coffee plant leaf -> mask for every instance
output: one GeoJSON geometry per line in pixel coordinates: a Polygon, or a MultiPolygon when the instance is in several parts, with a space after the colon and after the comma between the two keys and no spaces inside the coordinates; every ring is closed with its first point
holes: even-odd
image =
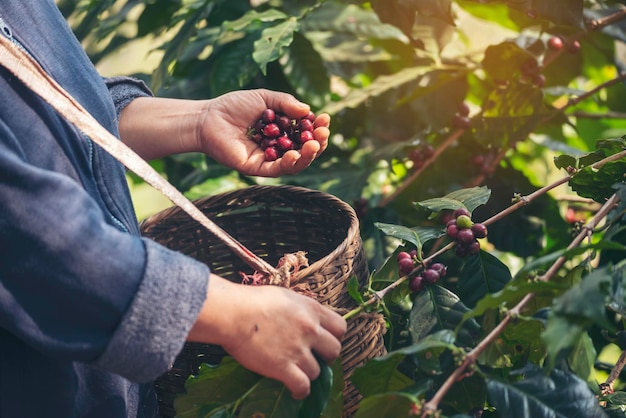
{"type": "Polygon", "coordinates": [[[468,261],[463,264],[459,276],[459,284],[456,289],[457,294],[465,304],[465,305],[472,309],[485,295],[495,293],[501,291],[512,278],[509,268],[496,257],[485,251],[480,251],[478,255],[470,257],[468,261]]]}
{"type": "Polygon", "coordinates": [[[390,24],[398,28],[407,36],[411,36],[412,29],[414,25],[416,12],[417,9],[415,5],[401,0],[371,0],[371,6],[382,22],[390,24]]]}
{"type": "Polygon", "coordinates": [[[427,287],[414,298],[413,305],[409,318],[409,331],[414,342],[418,342],[432,333],[443,330],[455,330],[457,337],[457,344],[466,347],[472,347],[481,332],[481,328],[474,318],[464,320],[464,316],[469,310],[455,294],[443,287],[437,285],[427,286],[427,287]]]}
{"type": "Polygon", "coordinates": [[[347,287],[348,293],[358,304],[362,304],[365,302],[362,295],[359,287],[360,285],[356,276],[352,276],[348,281],[348,285],[347,287]]]}
{"type": "Polygon", "coordinates": [[[592,199],[598,202],[603,202],[615,192],[614,185],[624,182],[624,174],[626,171],[626,159],[607,163],[599,169],[591,167],[585,167],[576,173],[569,183],[570,186],[579,196],[592,199]]]}
{"type": "Polygon", "coordinates": [[[496,45],[490,46],[485,50],[485,54],[482,62],[482,66],[490,77],[500,82],[513,79],[515,75],[520,73],[522,66],[526,64],[529,60],[534,60],[534,57],[516,43],[512,41],[506,41],[496,45]]]}
{"type": "Polygon", "coordinates": [[[209,74],[209,85],[213,94],[220,95],[230,91],[235,90],[244,86],[260,72],[259,68],[256,62],[252,59],[252,55],[256,38],[255,34],[248,34],[241,39],[236,40],[216,49],[212,55],[213,68],[216,69],[209,74]]]}
{"type": "Polygon", "coordinates": [[[622,256],[622,260],[619,264],[612,266],[610,270],[612,278],[612,288],[610,297],[607,306],[608,309],[623,316],[626,316],[626,262],[624,262],[622,256]]]}
{"type": "Polygon", "coordinates": [[[242,401],[238,416],[242,418],[246,417],[251,418],[257,416],[262,416],[268,418],[293,418],[298,416],[303,401],[293,399],[286,387],[279,381],[267,378],[263,378],[242,401]]]}
{"type": "Polygon", "coordinates": [[[250,388],[261,380],[260,376],[246,369],[230,357],[225,357],[218,366],[210,366],[206,364],[202,364],[199,369],[197,375],[190,375],[185,384],[185,393],[177,395],[174,401],[174,406],[178,416],[187,418],[198,417],[198,411],[207,409],[212,410],[216,409],[218,405],[227,405],[243,397],[250,388]]]}
{"type": "Polygon", "coordinates": [[[610,298],[612,291],[612,277],[607,268],[600,268],[593,271],[588,275],[578,284],[574,286],[563,294],[556,298],[553,304],[553,315],[565,317],[569,319],[578,318],[592,322],[607,329],[613,329],[614,325],[607,319],[605,310],[610,298]]]}
{"type": "Polygon", "coordinates": [[[283,21],[289,17],[288,15],[281,11],[276,9],[269,9],[261,12],[254,10],[247,11],[244,15],[237,19],[228,21],[222,23],[221,28],[222,32],[245,32],[249,27],[258,23],[268,23],[278,21],[283,21]]]}
{"type": "Polygon", "coordinates": [[[455,210],[461,208],[465,208],[471,213],[478,207],[487,203],[491,195],[491,190],[484,186],[476,187],[461,189],[452,192],[441,198],[434,198],[421,201],[414,203],[415,206],[422,207],[434,212],[440,212],[443,210],[455,210]]]}
{"type": "Polygon", "coordinates": [[[282,56],[284,50],[292,43],[294,34],[299,29],[299,21],[295,17],[291,17],[286,20],[264,29],[259,37],[254,44],[254,51],[252,56],[254,60],[259,66],[263,75],[267,75],[267,64],[277,60],[282,56]]]}
{"type": "Polygon", "coordinates": [[[319,418],[340,418],[342,415],[344,407],[344,390],[345,384],[344,377],[344,373],[340,358],[330,365],[333,377],[332,384],[327,403],[319,418]]]}
{"type": "Polygon", "coordinates": [[[588,153],[578,156],[569,155],[565,154],[554,157],[554,163],[557,168],[562,169],[566,169],[569,167],[577,169],[589,166],[601,160],[606,156],[604,152],[600,150],[588,153]]]}
{"type": "Polygon", "coordinates": [[[413,380],[402,373],[398,370],[399,364],[403,361],[405,356],[401,354],[395,354],[391,355],[387,355],[383,358],[374,358],[362,366],[355,369],[350,379],[351,381],[359,391],[365,397],[393,391],[400,391],[413,384],[413,380]]]}
{"type": "Polygon", "coordinates": [[[490,310],[498,310],[502,308],[511,308],[527,295],[531,293],[541,296],[553,297],[566,291],[570,287],[553,282],[535,281],[528,281],[512,280],[507,283],[502,290],[485,295],[482,299],[478,300],[474,308],[465,314],[465,318],[475,318],[483,315],[490,310]]]}
{"type": "Polygon", "coordinates": [[[413,410],[417,414],[419,401],[416,397],[402,392],[387,393],[379,394],[364,398],[360,403],[359,408],[353,418],[370,418],[393,417],[399,417],[410,416],[413,410]]]}
{"type": "Polygon", "coordinates": [[[455,23],[452,12],[452,0],[412,0],[416,7],[417,13],[421,16],[433,17],[441,20],[451,25],[455,25],[455,23]]]}
{"type": "Polygon", "coordinates": [[[297,32],[294,34],[293,41],[280,61],[285,75],[300,99],[309,104],[314,109],[319,109],[326,103],[330,95],[330,78],[322,60],[320,56],[315,50],[309,40],[297,32]]]}
{"type": "Polygon", "coordinates": [[[572,371],[588,383],[590,387],[597,383],[594,366],[597,357],[597,353],[592,340],[588,333],[583,333],[576,344],[572,348],[570,355],[567,359],[567,363],[572,371]]]}
{"type": "Polygon", "coordinates": [[[601,396],[599,400],[606,402],[605,411],[610,418],[622,418],[626,417],[626,392],[622,391],[617,391],[611,394],[601,396]]]}
{"type": "Polygon", "coordinates": [[[403,43],[408,43],[409,41],[406,35],[396,26],[381,22],[378,16],[374,11],[363,8],[353,4],[343,4],[332,2],[326,2],[301,21],[301,27],[304,32],[330,32],[336,34],[344,34],[351,35],[350,39],[360,38],[381,40],[382,39],[390,39],[399,41],[403,43]]]}
{"type": "Polygon", "coordinates": [[[511,373],[509,381],[487,378],[487,384],[488,396],[490,404],[495,406],[498,416],[505,416],[509,418],[569,418],[574,417],[597,418],[606,418],[606,414],[598,404],[595,394],[591,391],[585,381],[570,372],[557,369],[552,371],[548,376],[539,366],[529,364],[524,369],[511,373]]]}
{"type": "Polygon", "coordinates": [[[422,248],[423,244],[421,240],[418,232],[415,228],[411,228],[400,225],[387,224],[378,222],[374,224],[378,228],[385,234],[392,237],[400,239],[406,242],[414,245],[417,251],[417,257],[419,261],[421,257],[422,248]]]}
{"type": "Polygon", "coordinates": [[[405,68],[398,71],[391,75],[382,75],[378,77],[371,83],[367,86],[363,88],[354,89],[349,92],[340,100],[328,103],[321,111],[334,115],[345,109],[355,108],[374,98],[390,91],[394,91],[401,88],[407,84],[412,82],[417,78],[430,72],[435,67],[425,66],[405,68]]]}
{"type": "Polygon", "coordinates": [[[191,11],[190,10],[181,27],[173,38],[163,45],[164,54],[159,64],[153,72],[151,80],[151,88],[155,91],[159,91],[160,88],[165,85],[167,79],[170,74],[171,69],[192,38],[197,33],[200,22],[207,18],[213,10],[213,5],[208,5],[201,10],[191,11]]]}
{"type": "Polygon", "coordinates": [[[309,394],[302,402],[299,413],[298,418],[319,418],[328,405],[330,398],[334,382],[334,371],[326,362],[318,358],[318,362],[320,366],[320,373],[318,377],[311,382],[311,389],[309,394]]]}
{"type": "Polygon", "coordinates": [[[478,374],[474,374],[466,377],[453,385],[448,394],[447,398],[443,400],[442,404],[456,412],[474,411],[481,410],[485,404],[487,396],[487,392],[486,383],[483,377],[478,374]]]}

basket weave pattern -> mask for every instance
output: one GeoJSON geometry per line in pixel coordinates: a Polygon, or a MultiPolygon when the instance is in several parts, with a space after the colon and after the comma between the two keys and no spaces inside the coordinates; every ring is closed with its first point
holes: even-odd
{"type": "MultiPolygon", "coordinates": [[[[292,277],[292,281],[305,282],[318,301],[338,309],[352,309],[357,305],[347,291],[348,280],[355,275],[361,287],[367,284],[369,273],[359,233],[358,221],[352,208],[344,202],[331,195],[295,186],[253,186],[248,188],[201,199],[194,202],[208,217],[252,252],[275,267],[284,254],[304,251],[310,263],[309,267],[301,269],[292,277]]],[[[141,223],[142,234],[172,249],[179,251],[207,264],[214,273],[233,281],[241,281],[240,272],[251,273],[251,268],[218,239],[177,207],[164,210],[141,223]]],[[[350,417],[356,410],[361,397],[348,379],[355,367],[364,363],[370,358],[384,354],[384,321],[379,314],[358,315],[348,322],[348,329],[342,345],[342,363],[346,384],[344,391],[344,417],[350,417]]],[[[173,401],[176,394],[184,391],[184,383],[191,373],[196,373],[201,363],[217,364],[225,354],[220,347],[205,344],[187,343],[170,371],[156,381],[161,417],[174,417],[173,401]]]]}

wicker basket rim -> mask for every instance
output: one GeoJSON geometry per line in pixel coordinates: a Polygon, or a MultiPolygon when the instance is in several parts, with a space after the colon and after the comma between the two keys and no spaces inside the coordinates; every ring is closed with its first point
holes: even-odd
{"type": "MultiPolygon", "coordinates": [[[[338,246],[330,253],[306,267],[299,270],[292,279],[296,282],[309,275],[311,271],[315,271],[332,260],[337,258],[339,254],[344,253],[348,245],[360,234],[358,219],[354,210],[351,206],[337,197],[328,193],[313,189],[292,185],[254,185],[242,188],[200,198],[192,201],[195,205],[201,207],[208,201],[219,200],[231,195],[243,193],[246,191],[252,191],[256,193],[263,193],[271,190],[288,191],[291,193],[297,193],[323,196],[326,200],[331,202],[341,209],[348,216],[350,223],[346,236],[338,246]]],[[[152,215],[145,219],[140,224],[140,229],[149,224],[157,223],[161,220],[183,212],[181,208],[177,206],[172,206],[152,215]]]]}

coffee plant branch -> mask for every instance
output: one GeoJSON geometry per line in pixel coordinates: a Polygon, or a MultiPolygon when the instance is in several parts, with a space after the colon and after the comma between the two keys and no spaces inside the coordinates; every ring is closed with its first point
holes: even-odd
{"type": "Polygon", "coordinates": [[[440,154],[441,154],[461,136],[466,131],[463,129],[457,129],[449,135],[447,139],[438,147],[434,151],[433,155],[426,159],[421,167],[415,170],[410,176],[406,177],[398,187],[391,194],[384,198],[379,202],[378,207],[384,207],[396,198],[401,193],[431,164],[435,161],[440,154]]]}
{"type": "MultiPolygon", "coordinates": [[[[459,367],[453,371],[431,399],[423,405],[421,418],[426,418],[436,412],[441,401],[455,383],[466,376],[466,370],[474,366],[479,356],[490,344],[494,342],[505,329],[512,320],[519,316],[527,304],[534,298],[535,294],[531,293],[523,298],[516,306],[506,312],[505,316],[501,322],[473,349],[468,353],[459,367]]],[[[567,248],[569,250],[578,246],[598,225],[617,204],[620,200],[616,193],[610,197],[596,214],[584,227],[567,248]]],[[[550,281],[567,260],[567,257],[563,256],[558,258],[550,268],[542,275],[535,280],[546,281],[550,281]]]]}
{"type": "MultiPolygon", "coordinates": [[[[431,262],[437,257],[455,246],[455,242],[450,242],[445,246],[433,253],[423,260],[423,263],[417,267],[407,275],[403,276],[383,289],[374,292],[372,296],[362,304],[345,314],[343,318],[348,319],[360,314],[366,308],[380,302],[388,294],[394,289],[407,280],[425,266],[431,262]]],[[[514,203],[505,209],[484,221],[482,223],[487,226],[504,218],[522,207],[527,205],[540,196],[570,181],[576,173],[573,172],[545,186],[526,196],[515,196],[513,199],[514,203]]],[[[609,162],[618,160],[622,158],[626,158],[626,150],[604,158],[591,166],[595,169],[598,169],[609,162]]],[[[589,231],[587,227],[584,227],[583,232],[589,231]]],[[[602,213],[603,207],[597,213],[602,213]]],[[[577,246],[580,242],[575,241],[577,246]]]]}

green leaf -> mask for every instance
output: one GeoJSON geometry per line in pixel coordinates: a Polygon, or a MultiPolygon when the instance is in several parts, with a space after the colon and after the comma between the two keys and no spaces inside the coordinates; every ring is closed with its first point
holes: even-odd
{"type": "Polygon", "coordinates": [[[321,371],[319,376],[315,380],[311,382],[311,389],[310,394],[306,397],[302,403],[298,417],[299,418],[319,418],[328,405],[334,380],[333,375],[333,371],[331,368],[325,361],[318,359],[321,371]]]}
{"type": "Polygon", "coordinates": [[[470,258],[462,267],[459,278],[459,284],[457,288],[457,292],[459,296],[468,307],[474,307],[478,301],[488,294],[495,293],[501,291],[512,278],[509,268],[497,258],[489,253],[481,250],[478,256],[470,258]]]}
{"type": "Polygon", "coordinates": [[[332,371],[333,377],[332,385],[328,401],[326,407],[320,416],[320,418],[341,418],[344,408],[344,389],[345,385],[343,368],[341,363],[341,359],[339,358],[330,366],[332,371]]]}
{"type": "Polygon", "coordinates": [[[242,402],[238,417],[243,418],[251,418],[259,416],[267,418],[293,418],[297,416],[303,402],[292,398],[289,392],[281,382],[271,379],[264,378],[255,387],[252,392],[248,394],[242,402]]]}
{"type": "Polygon", "coordinates": [[[409,391],[408,387],[411,386],[410,392],[416,396],[427,390],[429,387],[414,387],[411,379],[399,371],[398,367],[406,356],[412,356],[424,353],[430,353],[429,357],[438,358],[441,353],[447,350],[455,350],[459,349],[454,345],[454,333],[449,330],[443,330],[434,333],[409,346],[390,352],[382,356],[372,358],[365,364],[354,371],[351,380],[362,395],[366,397],[386,392],[409,391]]]}
{"type": "Polygon", "coordinates": [[[420,206],[435,212],[439,212],[443,210],[454,210],[460,208],[465,208],[471,213],[478,207],[487,203],[491,195],[491,191],[484,186],[462,189],[452,192],[441,198],[434,198],[414,203],[415,205],[420,206]]]}
{"type": "Polygon", "coordinates": [[[480,333],[480,325],[473,319],[464,320],[464,315],[470,310],[460,300],[456,295],[447,289],[437,285],[433,285],[426,288],[415,297],[410,315],[409,331],[414,342],[418,342],[431,334],[441,330],[456,330],[459,326],[457,342],[461,345],[471,347],[480,333]]]}
{"type": "Polygon", "coordinates": [[[492,379],[487,380],[488,395],[490,403],[495,406],[499,416],[505,416],[509,418],[572,418],[576,417],[585,418],[602,418],[606,417],[595,397],[585,382],[573,374],[562,370],[553,370],[548,377],[539,367],[529,364],[526,369],[519,372],[519,377],[511,382],[492,379]]]}
{"type": "Polygon", "coordinates": [[[242,32],[254,24],[259,22],[266,23],[274,22],[274,21],[287,19],[289,16],[282,12],[276,9],[270,9],[260,12],[256,10],[249,10],[241,17],[235,20],[227,21],[222,24],[222,32],[242,32]]]}
{"type": "Polygon", "coordinates": [[[410,416],[411,412],[418,410],[413,406],[417,405],[418,401],[415,397],[404,393],[383,393],[364,398],[361,402],[359,408],[353,418],[391,418],[406,417],[410,416]]]}
{"type": "Polygon", "coordinates": [[[608,395],[602,396],[600,400],[608,402],[607,403],[605,410],[610,418],[622,418],[626,417],[626,392],[622,391],[615,391],[617,392],[608,395]]]}
{"type": "Polygon", "coordinates": [[[511,308],[517,304],[521,299],[531,293],[539,296],[543,295],[551,297],[565,292],[569,287],[552,282],[536,281],[523,281],[515,280],[508,282],[501,291],[485,295],[476,305],[471,311],[466,314],[467,318],[482,316],[489,310],[497,310],[502,307],[505,308],[511,308]]]}
{"type": "Polygon", "coordinates": [[[291,44],[293,40],[294,34],[299,28],[299,23],[296,18],[290,17],[289,19],[263,30],[259,39],[254,43],[254,47],[253,59],[259,66],[263,74],[266,75],[267,64],[276,60],[282,56],[283,50],[291,44]]]}
{"type": "Polygon", "coordinates": [[[606,314],[606,306],[610,298],[612,283],[612,278],[605,268],[594,270],[579,283],[554,300],[552,311],[542,338],[546,344],[548,352],[549,364],[551,368],[561,360],[568,356],[572,349],[578,344],[584,332],[593,324],[597,325],[613,332],[615,331],[615,326],[608,318],[606,314]]]}
{"type": "Polygon", "coordinates": [[[322,111],[329,114],[334,115],[347,108],[356,108],[370,99],[381,95],[389,91],[402,88],[405,85],[414,81],[421,76],[433,70],[434,68],[427,66],[405,68],[400,70],[391,75],[382,75],[378,77],[368,86],[361,89],[354,89],[344,96],[341,100],[327,104],[322,111]]]}
{"type": "Polygon", "coordinates": [[[294,33],[293,41],[283,59],[280,60],[285,75],[301,100],[305,101],[314,108],[321,108],[327,101],[330,95],[330,79],[328,72],[320,55],[313,47],[310,41],[298,33],[294,33]]]}
{"type": "Polygon", "coordinates": [[[534,59],[529,53],[514,42],[510,41],[506,41],[499,44],[488,46],[483,59],[482,65],[486,72],[494,79],[500,81],[508,80],[514,78],[516,74],[520,73],[522,66],[530,60],[534,59]]]}
{"type": "Polygon", "coordinates": [[[404,240],[405,241],[414,245],[417,249],[418,259],[421,258],[422,247],[423,245],[417,232],[415,229],[410,228],[400,225],[395,225],[376,222],[375,225],[378,228],[385,234],[389,236],[404,240]]]}
{"type": "Polygon", "coordinates": [[[589,198],[599,202],[603,202],[615,192],[613,185],[624,181],[624,173],[626,173],[626,159],[616,161],[607,163],[597,170],[591,167],[584,167],[581,171],[577,172],[569,183],[571,187],[579,196],[589,198]]]}
{"type": "Polygon", "coordinates": [[[218,366],[210,366],[204,363],[200,366],[197,376],[191,375],[185,384],[185,393],[179,395],[175,398],[174,405],[178,418],[196,418],[201,410],[207,409],[212,410],[217,405],[226,405],[244,396],[249,389],[260,380],[260,376],[246,369],[230,357],[225,357],[218,366]]]}
{"type": "Polygon", "coordinates": [[[164,55],[159,65],[152,74],[151,86],[154,91],[158,91],[163,86],[172,66],[187,46],[190,40],[197,32],[197,25],[203,20],[207,18],[213,9],[214,4],[209,4],[199,10],[195,10],[191,9],[188,13],[183,24],[172,40],[165,44],[165,48],[164,55]]]}
{"type": "Polygon", "coordinates": [[[406,43],[410,42],[401,30],[394,26],[386,23],[381,23],[380,19],[374,12],[352,4],[342,4],[334,2],[325,2],[323,5],[303,19],[301,23],[303,31],[308,32],[314,31],[319,32],[330,32],[334,34],[350,34],[354,36],[349,39],[357,38],[374,39],[394,39],[406,43]]]}
{"type": "Polygon", "coordinates": [[[605,311],[606,305],[610,298],[612,285],[612,278],[609,272],[604,267],[593,271],[581,281],[578,285],[573,287],[555,300],[553,306],[553,313],[556,315],[565,316],[569,318],[581,318],[597,324],[608,329],[613,329],[614,325],[607,319],[605,311]]]}
{"type": "Polygon", "coordinates": [[[210,88],[214,95],[219,95],[241,88],[248,84],[259,72],[258,64],[252,59],[252,55],[254,48],[255,34],[248,34],[247,36],[219,47],[212,55],[212,63],[209,81],[210,88]]]}
{"type": "Polygon", "coordinates": [[[364,303],[365,302],[363,297],[360,291],[360,285],[358,281],[358,278],[354,275],[353,274],[348,281],[348,287],[347,285],[348,294],[360,305],[364,303]]]}
{"type": "Polygon", "coordinates": [[[597,353],[592,340],[588,333],[583,333],[578,341],[573,348],[567,360],[572,372],[586,381],[590,386],[596,384],[595,372],[594,365],[597,357],[597,353]]]}

